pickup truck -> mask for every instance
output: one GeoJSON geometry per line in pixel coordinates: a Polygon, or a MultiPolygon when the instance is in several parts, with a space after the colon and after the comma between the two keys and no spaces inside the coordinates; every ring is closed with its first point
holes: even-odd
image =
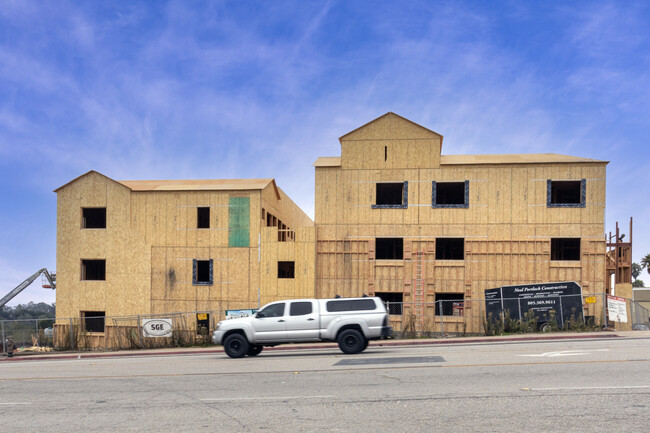
{"type": "Polygon", "coordinates": [[[388,338],[391,333],[387,309],[379,297],[358,298],[308,299],[297,299],[273,302],[262,307],[255,315],[241,318],[224,320],[218,323],[212,337],[214,343],[223,345],[225,353],[232,358],[241,358],[245,356],[257,356],[265,346],[273,346],[285,343],[299,343],[329,341],[336,341],[341,351],[346,354],[360,353],[367,348],[369,340],[388,338]]]}

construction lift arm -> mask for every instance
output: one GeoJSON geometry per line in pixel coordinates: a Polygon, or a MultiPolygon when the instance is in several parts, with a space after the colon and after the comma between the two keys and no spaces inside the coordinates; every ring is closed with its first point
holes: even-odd
{"type": "Polygon", "coordinates": [[[0,300],[0,308],[4,307],[7,303],[21,292],[27,287],[42,274],[46,277],[52,289],[56,287],[54,274],[50,274],[46,268],[43,268],[33,274],[15,288],[0,300]]]}

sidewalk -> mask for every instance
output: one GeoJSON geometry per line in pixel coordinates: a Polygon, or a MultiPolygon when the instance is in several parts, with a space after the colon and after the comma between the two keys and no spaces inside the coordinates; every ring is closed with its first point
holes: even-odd
{"type": "MultiPolygon", "coordinates": [[[[397,346],[467,344],[485,344],[507,342],[527,342],[536,341],[590,339],[617,338],[650,338],[650,331],[602,331],[598,332],[526,334],[517,334],[502,336],[485,336],[413,339],[395,339],[372,341],[369,346],[397,346]]],[[[8,358],[5,353],[0,355],[0,362],[50,360],[102,358],[109,357],[158,356],[205,354],[223,354],[223,346],[209,346],[207,347],[178,347],[154,349],[142,349],[107,351],[76,351],[54,352],[15,352],[14,357],[8,358]]],[[[290,344],[264,348],[265,351],[291,350],[302,349],[337,349],[337,344],[332,342],[322,343],[290,344]]]]}

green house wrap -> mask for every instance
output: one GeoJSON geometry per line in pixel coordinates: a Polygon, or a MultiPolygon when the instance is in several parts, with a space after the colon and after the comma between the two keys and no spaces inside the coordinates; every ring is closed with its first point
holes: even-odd
{"type": "Polygon", "coordinates": [[[249,232],[250,218],[250,197],[230,197],[229,202],[229,247],[249,247],[250,241],[249,243],[250,236],[249,232]]]}

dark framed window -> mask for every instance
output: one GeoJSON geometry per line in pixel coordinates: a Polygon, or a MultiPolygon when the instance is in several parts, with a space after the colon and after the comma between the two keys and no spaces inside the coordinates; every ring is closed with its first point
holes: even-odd
{"type": "Polygon", "coordinates": [[[376,183],[376,202],[372,206],[372,208],[377,209],[387,208],[388,209],[404,209],[408,207],[408,181],[403,182],[376,183]]]}
{"type": "Polygon", "coordinates": [[[210,207],[197,207],[197,228],[202,229],[210,229],[210,207]]]}
{"type": "Polygon", "coordinates": [[[435,244],[436,250],[436,260],[464,260],[464,238],[436,238],[435,244]]]}
{"type": "Polygon", "coordinates": [[[586,179],[578,180],[555,180],[547,179],[547,207],[586,207],[586,179]]]}
{"type": "Polygon", "coordinates": [[[290,305],[290,316],[297,316],[308,315],[312,313],[313,309],[312,302],[298,301],[300,302],[292,302],[290,305]]]}
{"type": "Polygon", "coordinates": [[[403,238],[376,238],[375,243],[375,256],[376,260],[403,260],[403,238]]]}
{"type": "Polygon", "coordinates": [[[551,261],[560,261],[564,260],[579,261],[580,259],[580,238],[551,238],[551,261]]]}
{"type": "Polygon", "coordinates": [[[295,261],[278,261],[278,278],[286,278],[291,279],[295,278],[295,261]]]}
{"type": "Polygon", "coordinates": [[[435,293],[435,315],[452,316],[462,316],[464,307],[464,293],[435,293]]]}
{"type": "Polygon", "coordinates": [[[105,332],[105,311],[81,311],[81,316],[83,325],[86,332],[98,332],[102,333],[105,332]]]}
{"type": "Polygon", "coordinates": [[[82,228],[87,229],[106,229],[106,207],[101,207],[99,208],[82,208],[82,228]]]}
{"type": "Polygon", "coordinates": [[[81,280],[86,281],[102,281],[106,280],[106,259],[81,259],[81,280]]]}
{"type": "Polygon", "coordinates": [[[432,207],[437,208],[469,208],[469,181],[467,180],[463,182],[442,182],[432,181],[432,207]]]}
{"type": "Polygon", "coordinates": [[[387,305],[388,313],[391,315],[402,315],[403,299],[403,293],[379,292],[375,292],[375,296],[380,298],[387,305]]]}
{"type": "Polygon", "coordinates": [[[213,285],[213,259],[203,260],[193,259],[193,285],[213,285]]]}

